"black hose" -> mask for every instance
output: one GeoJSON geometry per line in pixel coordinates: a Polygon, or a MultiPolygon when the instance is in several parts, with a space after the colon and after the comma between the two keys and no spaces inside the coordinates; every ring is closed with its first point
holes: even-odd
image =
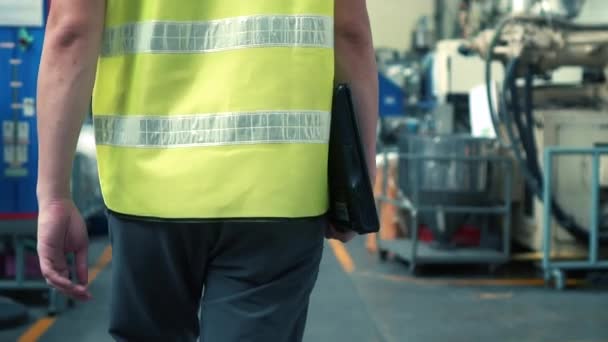
{"type": "MultiPolygon", "coordinates": [[[[519,93],[517,88],[516,77],[506,77],[504,86],[509,88],[502,90],[502,96],[506,96],[508,91],[511,96],[510,104],[513,114],[513,118],[517,128],[519,139],[525,152],[525,157],[528,162],[532,157],[525,150],[525,146],[530,144],[529,136],[521,133],[525,131],[521,113],[521,103],[519,97],[519,93]]],[[[519,62],[516,58],[507,69],[507,74],[515,73],[519,66],[519,62]]],[[[505,99],[502,109],[504,112],[508,112],[509,105],[505,99]]],[[[533,176],[536,176],[535,170],[531,168],[533,176]]],[[[512,145],[515,140],[511,140],[512,145]]],[[[504,115],[509,115],[509,113],[505,113],[504,115]]],[[[526,165],[530,166],[529,162],[526,165]]]]}
{"type": "MultiPolygon", "coordinates": [[[[507,134],[516,159],[524,175],[524,178],[530,189],[542,202],[543,198],[543,183],[541,169],[538,160],[538,156],[533,129],[533,118],[532,77],[528,76],[526,80],[526,125],[522,120],[520,101],[515,81],[519,61],[517,58],[509,61],[503,84],[501,99],[501,111],[507,134]],[[508,109],[508,105],[507,96],[510,89],[511,91],[511,100],[515,124],[518,130],[521,147],[526,156],[522,156],[517,139],[513,130],[510,111],[508,109]]],[[[583,242],[587,242],[589,238],[589,234],[583,227],[576,223],[575,219],[571,216],[567,214],[553,197],[550,204],[553,215],[559,224],[576,239],[583,242]]],[[[599,239],[602,244],[608,243],[608,235],[601,233],[599,239]]]]}
{"type": "Polygon", "coordinates": [[[519,165],[526,181],[527,181],[528,185],[535,194],[541,192],[538,180],[537,178],[527,166],[527,160],[523,157],[521,152],[524,148],[524,146],[519,146],[518,142],[522,142],[516,138],[511,120],[511,116],[508,110],[508,105],[506,97],[508,89],[512,79],[517,71],[517,67],[519,63],[519,59],[515,58],[508,63],[502,89],[503,89],[500,103],[502,117],[509,142],[509,145],[513,152],[518,165],[519,165]]]}
{"type": "MultiPolygon", "coordinates": [[[[527,128],[526,133],[527,139],[530,145],[532,155],[529,156],[530,159],[534,161],[538,161],[538,156],[535,135],[534,128],[535,130],[535,124],[533,114],[534,103],[533,92],[533,81],[534,79],[533,68],[529,66],[526,73],[525,80],[525,88],[524,92],[525,96],[525,111],[527,128]]],[[[540,167],[538,167],[538,173],[540,178],[540,167]]],[[[534,164],[538,166],[538,163],[534,163],[534,164]]]]}

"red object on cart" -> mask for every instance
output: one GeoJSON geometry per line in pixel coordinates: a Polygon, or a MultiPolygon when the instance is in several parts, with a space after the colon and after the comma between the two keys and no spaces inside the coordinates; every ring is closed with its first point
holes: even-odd
{"type": "MultiPolygon", "coordinates": [[[[471,225],[463,225],[456,231],[452,237],[451,242],[457,246],[466,247],[473,247],[481,245],[481,232],[479,228],[471,225]]],[[[418,237],[419,241],[427,243],[431,243],[436,240],[432,230],[428,226],[424,225],[420,225],[419,228],[418,237]]]]}
{"type": "Polygon", "coordinates": [[[26,220],[33,220],[37,219],[38,213],[0,213],[0,221],[7,221],[26,220]]]}

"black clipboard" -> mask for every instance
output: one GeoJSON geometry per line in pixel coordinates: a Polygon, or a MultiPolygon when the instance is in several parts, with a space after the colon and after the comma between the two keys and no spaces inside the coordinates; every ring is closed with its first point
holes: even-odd
{"type": "Polygon", "coordinates": [[[353,231],[359,234],[366,234],[379,232],[379,220],[374,196],[367,166],[365,154],[355,113],[350,90],[346,84],[340,84],[335,88],[333,97],[329,151],[329,196],[330,200],[329,219],[334,228],[341,231],[353,231]]]}

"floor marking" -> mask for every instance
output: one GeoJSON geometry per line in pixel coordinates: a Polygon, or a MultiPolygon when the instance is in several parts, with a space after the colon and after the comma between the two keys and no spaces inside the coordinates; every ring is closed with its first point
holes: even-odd
{"type": "Polygon", "coordinates": [[[102,270],[109,264],[112,258],[112,250],[111,246],[107,246],[101,255],[98,259],[97,263],[91,268],[89,270],[88,276],[89,284],[93,282],[97,277],[102,270]]]}
{"type": "MultiPolygon", "coordinates": [[[[384,274],[371,272],[358,272],[354,274],[360,276],[378,278],[390,281],[397,282],[408,283],[416,285],[440,285],[462,287],[544,287],[545,283],[543,279],[539,278],[520,278],[492,279],[448,279],[444,278],[440,279],[428,279],[409,276],[384,274]]],[[[567,286],[581,286],[588,283],[582,279],[567,279],[567,286]]]]}
{"type": "MultiPolygon", "coordinates": [[[[542,261],[544,256],[544,252],[527,252],[525,253],[516,253],[511,256],[511,261],[542,261]]],[[[564,252],[560,253],[552,253],[550,259],[554,261],[565,260],[583,260],[587,258],[587,254],[578,253],[574,252],[564,252]]]]}
{"type": "Polygon", "coordinates": [[[351,273],[355,271],[355,266],[353,261],[344,244],[337,240],[329,240],[329,243],[338,261],[346,273],[351,273]]]}
{"type": "Polygon", "coordinates": [[[513,293],[511,292],[508,292],[504,293],[482,293],[478,294],[478,298],[482,300],[502,300],[509,299],[513,298],[513,293]]]}
{"type": "Polygon", "coordinates": [[[26,331],[18,340],[18,342],[34,342],[38,340],[55,322],[56,318],[45,317],[39,320],[26,331]]]}
{"type": "MultiPolygon", "coordinates": [[[[41,336],[45,334],[56,321],[57,318],[53,317],[43,317],[34,323],[18,340],[18,342],[37,342],[41,336]]],[[[109,264],[112,258],[112,251],[111,246],[107,246],[98,259],[95,265],[90,268],[88,275],[89,285],[93,283],[93,282],[104,268],[109,264]]]]}
{"type": "MultiPolygon", "coordinates": [[[[543,278],[497,278],[491,279],[487,278],[481,279],[446,279],[448,278],[435,279],[423,278],[410,276],[386,274],[374,272],[356,272],[357,275],[380,278],[391,281],[400,282],[405,282],[420,285],[441,285],[465,287],[542,287],[547,286],[543,278]]],[[[338,261],[346,273],[351,273],[355,272],[355,264],[345,245],[341,241],[330,239],[329,243],[338,261]]],[[[586,285],[587,281],[583,279],[566,279],[566,286],[577,287],[586,285]]]]}

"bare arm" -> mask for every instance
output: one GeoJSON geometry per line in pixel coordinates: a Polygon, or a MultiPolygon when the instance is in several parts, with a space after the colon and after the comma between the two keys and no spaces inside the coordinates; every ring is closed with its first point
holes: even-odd
{"type": "Polygon", "coordinates": [[[370,25],[366,4],[366,0],[335,0],[335,37],[336,83],[348,83],[351,89],[361,131],[363,142],[366,149],[366,156],[372,184],[375,177],[376,133],[378,114],[378,82],[377,69],[370,25]]]}
{"type": "Polygon", "coordinates": [[[53,0],[48,22],[39,74],[38,89],[38,106],[39,168],[37,193],[41,204],[56,199],[70,197],[69,184],[72,162],[81,125],[88,111],[94,80],[96,65],[104,22],[105,0],[53,0]]]}
{"type": "Polygon", "coordinates": [[[88,239],[86,225],[71,198],[70,189],[70,178],[73,159],[78,137],[83,120],[88,111],[94,80],[96,66],[104,23],[105,0],[53,0],[50,12],[40,68],[38,86],[38,118],[39,160],[37,192],[39,208],[37,249],[42,273],[48,283],[62,292],[76,299],[85,300],[92,298],[87,289],[88,279],[88,239]],[[69,270],[66,255],[73,252],[76,257],[76,268],[79,284],[73,283],[69,276],[69,270]]]}

